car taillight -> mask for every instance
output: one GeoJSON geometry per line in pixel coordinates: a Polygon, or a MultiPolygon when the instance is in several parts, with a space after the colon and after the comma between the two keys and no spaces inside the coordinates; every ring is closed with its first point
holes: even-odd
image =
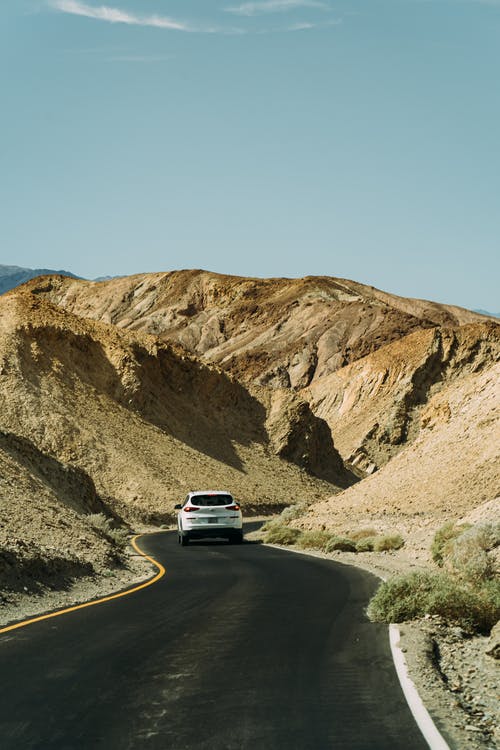
{"type": "Polygon", "coordinates": [[[187,506],[182,509],[186,512],[196,511],[200,510],[200,508],[195,506],[187,506]]]}
{"type": "Polygon", "coordinates": [[[237,504],[231,504],[233,505],[226,506],[226,510],[232,510],[236,511],[240,510],[240,506],[237,504]]]}

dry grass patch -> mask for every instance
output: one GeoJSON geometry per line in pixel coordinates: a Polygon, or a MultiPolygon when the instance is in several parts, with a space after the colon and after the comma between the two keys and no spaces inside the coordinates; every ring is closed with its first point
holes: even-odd
{"type": "Polygon", "coordinates": [[[404,541],[401,535],[397,534],[385,534],[376,536],[373,540],[373,549],[375,552],[390,551],[399,549],[404,545],[404,541]]]}
{"type": "Polygon", "coordinates": [[[331,536],[326,546],[326,552],[341,551],[356,552],[356,543],[351,539],[347,537],[338,536],[334,535],[335,536],[331,536]]]}
{"type": "Polygon", "coordinates": [[[329,532],[322,530],[312,530],[310,531],[304,531],[297,540],[297,546],[302,549],[315,549],[323,551],[326,551],[331,535],[329,532]]]}
{"type": "Polygon", "coordinates": [[[357,530],[351,531],[346,534],[347,537],[355,542],[361,541],[363,539],[371,538],[375,537],[379,534],[375,529],[371,528],[362,528],[357,530]]]}
{"type": "Polygon", "coordinates": [[[374,552],[374,547],[375,537],[366,537],[358,540],[355,544],[357,552],[374,552]]]}
{"type": "Polygon", "coordinates": [[[268,526],[265,530],[264,541],[266,543],[279,544],[287,546],[297,543],[302,534],[300,530],[296,529],[274,522],[270,522],[264,525],[268,526]]]}

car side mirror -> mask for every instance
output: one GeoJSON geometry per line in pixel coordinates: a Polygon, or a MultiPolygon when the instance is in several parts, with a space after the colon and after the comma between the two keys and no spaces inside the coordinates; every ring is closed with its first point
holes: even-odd
{"type": "Polygon", "coordinates": [[[178,509],[177,510],[182,508],[181,504],[176,504],[174,507],[174,509],[178,509]]]}

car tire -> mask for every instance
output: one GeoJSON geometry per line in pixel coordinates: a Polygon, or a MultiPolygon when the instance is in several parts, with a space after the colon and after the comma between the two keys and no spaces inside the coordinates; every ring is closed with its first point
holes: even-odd
{"type": "Polygon", "coordinates": [[[182,546],[187,546],[189,543],[189,536],[186,534],[181,534],[183,533],[179,534],[179,542],[181,545],[182,546]]]}
{"type": "Polygon", "coordinates": [[[230,536],[228,540],[230,544],[241,544],[243,541],[243,534],[244,533],[240,532],[234,534],[230,536]]]}

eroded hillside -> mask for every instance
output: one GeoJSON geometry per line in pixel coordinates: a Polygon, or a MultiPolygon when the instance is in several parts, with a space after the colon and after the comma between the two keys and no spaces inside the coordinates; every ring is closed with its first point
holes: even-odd
{"type": "Polygon", "coordinates": [[[373,527],[381,531],[396,529],[404,535],[407,548],[417,547],[424,556],[428,553],[430,539],[437,527],[452,519],[469,520],[497,520],[500,507],[500,463],[499,458],[500,432],[500,363],[466,374],[432,396],[421,413],[421,429],[417,438],[381,469],[336,497],[316,504],[300,524],[310,528],[329,528],[344,532],[363,527],[373,527]]]}
{"type": "MultiPolygon", "coordinates": [[[[50,510],[48,523],[37,526],[42,546],[52,538],[50,512],[59,516],[55,526],[80,528],[90,507],[82,507],[74,477],[88,488],[95,507],[128,521],[169,519],[173,505],[190,489],[216,486],[232,490],[248,510],[270,510],[299,501],[314,505],[304,525],[365,524],[399,528],[406,535],[414,523],[424,530],[446,516],[456,517],[493,500],[498,493],[498,370],[500,325],[492,319],[461,309],[417,300],[406,300],[354,282],[323,278],[255,280],[223,276],[200,271],[186,271],[89,282],[55,276],[37,279],[0,298],[0,427],[4,436],[0,451],[5,476],[14,476],[14,466],[19,466],[20,484],[15,490],[8,481],[2,499],[6,521],[0,528],[0,547],[22,540],[21,520],[32,506],[29,487],[41,487],[39,502],[50,510]],[[356,484],[344,461],[365,479],[356,484]]],[[[85,564],[95,558],[98,568],[110,553],[105,541],[88,528],[81,536],[88,553],[80,558],[85,564]]],[[[62,538],[53,545],[53,558],[65,555],[62,538]]]]}
{"type": "Polygon", "coordinates": [[[244,382],[299,389],[412,332],[440,325],[454,326],[486,319],[482,316],[463,309],[425,301],[404,299],[352,281],[325,277],[309,277],[302,279],[254,279],[219,275],[203,271],[180,271],[118,278],[103,282],[88,282],[60,277],[49,277],[32,281],[28,286],[33,293],[42,296],[80,316],[101,320],[129,330],[140,330],[180,344],[187,350],[220,366],[244,382]]]}
{"type": "Polygon", "coordinates": [[[398,297],[365,285],[341,279],[318,277],[299,279],[251,279],[219,275],[202,271],[182,271],[120,278],[99,284],[55,276],[29,283],[31,292],[81,316],[108,321],[123,329],[145,331],[177,344],[207,361],[215,363],[246,385],[298,392],[311,406],[313,412],[328,423],[343,459],[362,477],[383,465],[419,435],[421,411],[431,396],[456,378],[491,364],[498,356],[499,322],[457,307],[398,297]]]}
{"type": "MultiPolygon", "coordinates": [[[[43,548],[53,547],[53,558],[66,555],[64,533],[59,537],[57,529],[67,527],[84,528],[87,513],[105,512],[133,522],[138,519],[169,520],[174,506],[192,488],[214,487],[229,488],[248,509],[269,509],[288,504],[291,498],[314,500],[348,485],[352,481],[333,445],[327,424],[313,415],[307,403],[291,393],[252,395],[244,386],[215,367],[204,364],[148,335],[121,331],[104,323],[82,319],[23,289],[0,297],[0,447],[3,463],[1,547],[13,549],[33,533],[43,548]],[[19,467],[20,483],[13,482],[15,465],[19,467]]],[[[94,547],[96,536],[87,530],[82,536],[82,546],[94,547]]],[[[95,548],[96,559],[107,551],[105,544],[95,548]]]]}
{"type": "Polygon", "coordinates": [[[471,374],[489,369],[500,358],[500,326],[493,322],[467,324],[453,329],[438,327],[413,333],[313,383],[302,395],[307,397],[315,414],[324,418],[330,426],[337,446],[345,460],[369,473],[384,465],[406,445],[416,439],[427,420],[427,407],[436,393],[443,392],[442,405],[443,417],[449,413],[446,394],[449,386],[464,379],[471,374]]]}

